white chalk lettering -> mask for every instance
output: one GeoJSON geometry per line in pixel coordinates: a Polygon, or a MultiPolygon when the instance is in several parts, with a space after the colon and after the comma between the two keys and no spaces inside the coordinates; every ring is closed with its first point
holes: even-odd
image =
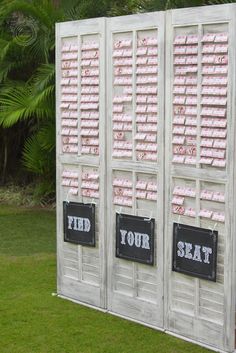
{"type": "Polygon", "coordinates": [[[195,244],[195,246],[191,243],[179,241],[177,244],[177,256],[181,258],[185,257],[187,259],[199,262],[203,262],[206,264],[210,264],[210,256],[212,253],[212,248],[207,247],[195,244]]]}
{"type": "Polygon", "coordinates": [[[84,218],[84,230],[85,232],[89,232],[91,228],[91,223],[89,219],[88,218],[84,218]]]}
{"type": "Polygon", "coordinates": [[[83,218],[79,217],[74,217],[74,230],[79,231],[83,231],[83,218]]]}
{"type": "Polygon", "coordinates": [[[72,229],[73,219],[73,217],[72,216],[68,216],[68,229],[72,229]]]}
{"type": "Polygon", "coordinates": [[[127,237],[127,241],[129,245],[129,246],[133,246],[134,242],[134,236],[133,232],[129,231],[127,237]]]}
{"type": "Polygon", "coordinates": [[[203,246],[202,249],[203,253],[205,254],[204,263],[209,264],[210,264],[209,257],[210,254],[212,254],[212,248],[206,247],[203,246]]]}
{"type": "Polygon", "coordinates": [[[150,249],[150,239],[148,234],[143,233],[135,232],[124,230],[120,230],[121,238],[121,244],[124,245],[128,244],[130,247],[134,246],[138,248],[146,249],[150,249]]]}
{"type": "Polygon", "coordinates": [[[142,234],[143,236],[143,243],[142,248],[146,249],[150,249],[149,240],[149,236],[146,234],[142,234]]]}
{"type": "Polygon", "coordinates": [[[134,233],[136,234],[135,237],[135,246],[139,248],[141,247],[142,235],[142,233],[134,233]]]}
{"type": "Polygon", "coordinates": [[[192,259],[192,255],[191,252],[192,248],[192,244],[190,243],[185,242],[185,258],[190,259],[192,259]]]}
{"type": "Polygon", "coordinates": [[[68,222],[68,229],[78,231],[89,232],[91,228],[91,223],[89,219],[87,218],[77,217],[71,216],[67,216],[68,222]]]}
{"type": "Polygon", "coordinates": [[[182,258],[182,256],[183,258],[185,253],[184,248],[184,242],[180,241],[177,243],[177,246],[179,250],[177,252],[177,256],[182,258]]]}
{"type": "Polygon", "coordinates": [[[195,247],[193,259],[195,261],[202,262],[201,255],[201,251],[200,253],[201,247],[200,245],[195,245],[195,247]]]}
{"type": "Polygon", "coordinates": [[[127,231],[125,230],[120,230],[121,236],[121,244],[123,245],[127,244],[125,242],[125,237],[127,233],[127,231]]]}

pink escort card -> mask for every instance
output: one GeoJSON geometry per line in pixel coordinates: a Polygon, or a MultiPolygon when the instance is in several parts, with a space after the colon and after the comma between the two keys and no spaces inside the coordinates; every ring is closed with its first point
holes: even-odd
{"type": "Polygon", "coordinates": [[[215,191],[214,193],[213,191],[212,201],[224,203],[225,201],[225,194],[223,192],[215,191]]]}
{"type": "Polygon", "coordinates": [[[200,196],[201,199],[206,200],[212,200],[213,195],[213,191],[209,190],[202,190],[200,196]]]}
{"type": "Polygon", "coordinates": [[[206,218],[210,219],[212,216],[213,212],[211,210],[203,209],[201,210],[200,211],[198,215],[200,217],[206,218]]]}
{"type": "Polygon", "coordinates": [[[179,35],[175,37],[174,42],[175,45],[180,44],[181,44],[181,45],[186,43],[187,36],[185,35],[179,35]]]}
{"type": "Polygon", "coordinates": [[[182,206],[173,205],[172,208],[172,212],[175,214],[184,215],[185,211],[185,208],[182,206]]]}
{"type": "Polygon", "coordinates": [[[223,222],[224,224],[225,220],[225,214],[221,212],[213,212],[212,216],[212,220],[220,222],[223,222]]]}
{"type": "Polygon", "coordinates": [[[185,210],[184,215],[187,216],[192,217],[196,217],[196,211],[192,208],[191,207],[187,207],[185,210]]]}
{"type": "Polygon", "coordinates": [[[184,201],[184,197],[174,196],[174,198],[172,200],[172,204],[179,205],[183,205],[184,201]]]}

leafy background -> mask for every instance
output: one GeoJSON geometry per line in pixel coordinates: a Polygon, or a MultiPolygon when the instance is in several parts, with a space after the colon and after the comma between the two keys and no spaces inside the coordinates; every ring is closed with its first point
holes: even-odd
{"type": "Polygon", "coordinates": [[[151,11],[165,10],[175,8],[189,7],[234,2],[221,0],[168,0],[162,1],[154,0],[23,0],[0,0],[0,142],[0,185],[7,185],[11,184],[23,186],[31,184],[32,196],[38,200],[51,201],[55,198],[55,23],[59,22],[105,16],[116,16],[151,11]]]}

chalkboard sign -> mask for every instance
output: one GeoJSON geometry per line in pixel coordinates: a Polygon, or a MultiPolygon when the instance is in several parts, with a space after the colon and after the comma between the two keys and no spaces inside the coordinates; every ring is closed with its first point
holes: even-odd
{"type": "Polygon", "coordinates": [[[116,213],[116,257],[134,261],[147,264],[149,265],[153,265],[154,259],[154,236],[155,220],[142,217],[116,213]]]}
{"type": "Polygon", "coordinates": [[[207,229],[195,227],[187,225],[179,224],[174,223],[173,228],[173,270],[179,272],[212,281],[216,281],[217,248],[218,232],[207,229]]]}
{"type": "Polygon", "coordinates": [[[78,244],[91,246],[95,246],[95,204],[89,204],[70,202],[63,202],[64,226],[64,241],[78,244]]]}

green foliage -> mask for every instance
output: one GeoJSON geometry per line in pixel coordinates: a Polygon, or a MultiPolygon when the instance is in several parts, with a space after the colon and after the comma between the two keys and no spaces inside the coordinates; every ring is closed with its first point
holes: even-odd
{"type": "Polygon", "coordinates": [[[20,185],[20,186],[13,184],[9,183],[5,186],[0,187],[0,202],[1,206],[0,208],[1,210],[0,215],[2,214],[2,210],[6,209],[3,205],[3,204],[8,206],[17,207],[17,206],[32,207],[36,205],[38,205],[38,199],[34,197],[35,191],[37,184],[32,184],[25,186],[20,185]]]}
{"type": "Polygon", "coordinates": [[[108,14],[111,16],[118,16],[131,14],[136,13],[143,12],[148,9],[149,3],[149,1],[141,0],[127,0],[129,1],[123,0],[116,0],[111,3],[111,8],[108,12],[108,14]]]}
{"type": "Polygon", "coordinates": [[[32,86],[33,86],[35,90],[40,92],[47,88],[49,86],[53,86],[55,78],[55,65],[53,64],[41,64],[37,69],[35,74],[31,79],[32,86]]]}
{"type": "Polygon", "coordinates": [[[39,175],[48,175],[51,169],[51,159],[49,155],[50,154],[45,153],[45,149],[44,147],[43,149],[42,142],[38,133],[37,134],[32,136],[27,139],[24,147],[23,154],[23,162],[26,168],[30,171],[39,175]]]}
{"type": "Polygon", "coordinates": [[[2,93],[0,97],[1,112],[0,113],[0,121],[3,127],[10,127],[23,120],[29,120],[33,119],[40,120],[50,119],[54,113],[54,110],[51,102],[54,92],[54,86],[48,86],[43,90],[36,93],[34,89],[27,83],[22,83],[21,85],[11,88],[7,87],[7,90],[2,89],[2,93]]]}
{"type": "Polygon", "coordinates": [[[55,32],[54,27],[56,22],[64,19],[64,13],[63,9],[55,7],[52,1],[46,0],[41,1],[12,0],[0,2],[0,9],[0,125],[4,128],[17,128],[21,134],[21,139],[25,141],[22,151],[22,162],[27,171],[36,175],[39,182],[38,190],[42,190],[42,194],[55,190],[55,71],[54,60],[55,32]],[[29,33],[25,35],[24,30],[28,30],[29,33]],[[23,126],[23,132],[18,128],[23,126]]]}

